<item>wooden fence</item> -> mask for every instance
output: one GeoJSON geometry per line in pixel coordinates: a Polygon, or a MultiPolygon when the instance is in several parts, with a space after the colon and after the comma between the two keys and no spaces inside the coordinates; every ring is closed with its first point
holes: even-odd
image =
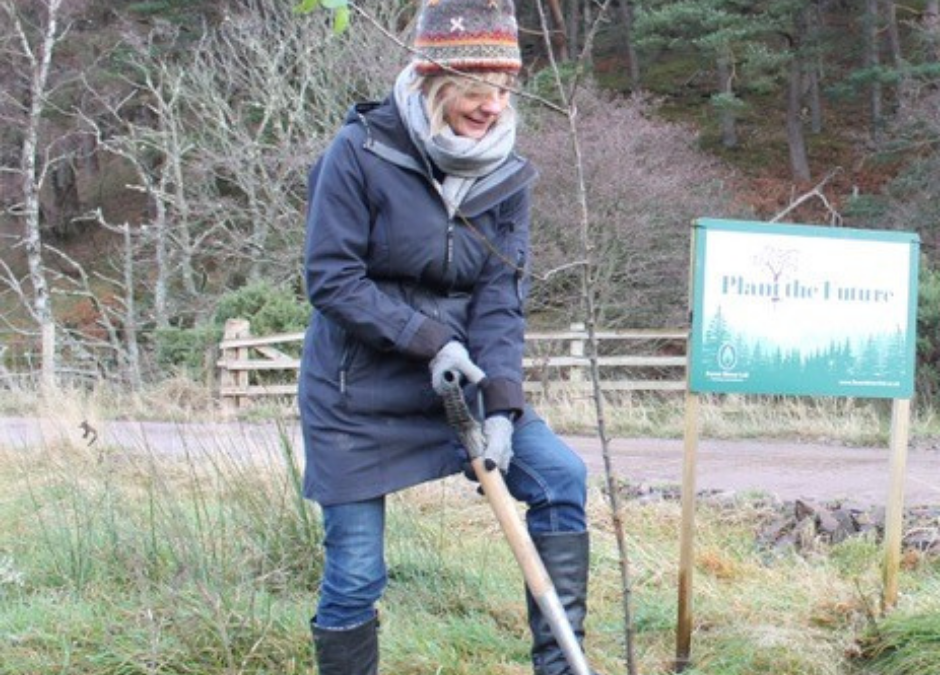
{"type": "MultiPolygon", "coordinates": [[[[220,369],[220,395],[223,407],[231,411],[246,407],[254,400],[264,397],[287,397],[296,395],[296,380],[300,364],[299,353],[304,333],[294,333],[256,337],[251,336],[249,321],[234,319],[227,322],[223,339],[219,346],[221,356],[217,364],[220,369]]],[[[683,391],[685,387],[686,349],[687,331],[676,330],[626,330],[597,332],[601,389],[610,392],[639,391],[683,391]]],[[[524,388],[529,393],[547,395],[553,391],[588,392],[591,388],[589,373],[590,360],[585,354],[588,335],[582,324],[573,324],[567,331],[526,333],[525,379],[524,388]]]]}

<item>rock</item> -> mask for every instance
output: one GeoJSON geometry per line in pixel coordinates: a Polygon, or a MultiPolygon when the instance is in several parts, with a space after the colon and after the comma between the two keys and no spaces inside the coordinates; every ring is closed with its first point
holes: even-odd
{"type": "Polygon", "coordinates": [[[784,517],[779,517],[760,531],[758,535],[758,540],[767,545],[772,545],[784,538],[794,525],[792,519],[784,517]]]}
{"type": "Polygon", "coordinates": [[[935,549],[940,549],[940,529],[936,528],[917,528],[907,533],[902,540],[902,548],[908,548],[917,550],[923,552],[931,552],[935,549]]]}

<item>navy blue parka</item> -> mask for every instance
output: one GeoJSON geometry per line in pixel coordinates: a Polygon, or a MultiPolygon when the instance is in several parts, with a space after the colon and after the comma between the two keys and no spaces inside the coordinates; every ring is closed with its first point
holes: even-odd
{"type": "MultiPolygon", "coordinates": [[[[447,425],[441,400],[431,387],[429,361],[450,339],[464,342],[472,358],[488,376],[483,395],[485,409],[523,411],[522,363],[531,186],[537,174],[531,164],[513,153],[497,170],[476,182],[455,216],[450,217],[435,185],[435,169],[412,141],[391,96],[382,103],[354,106],[332,144],[311,170],[309,181],[305,267],[307,292],[314,309],[304,346],[298,392],[306,453],[304,495],[327,506],[369,499],[459,471],[466,457],[452,429],[447,425]]],[[[534,414],[528,409],[517,424],[525,424],[534,414]]],[[[476,398],[471,385],[467,397],[476,398]]]]}

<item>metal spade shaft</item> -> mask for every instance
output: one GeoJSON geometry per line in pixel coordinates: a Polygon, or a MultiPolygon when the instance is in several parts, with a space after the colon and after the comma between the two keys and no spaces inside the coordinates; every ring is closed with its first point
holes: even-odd
{"type": "Polygon", "coordinates": [[[443,398],[448,423],[454,428],[469,454],[474,472],[520,567],[529,590],[542,612],[574,675],[592,675],[584,654],[565,613],[552,581],[527,530],[520,517],[500,471],[486,469],[482,456],[485,443],[480,423],[471,414],[464,399],[459,377],[456,373],[446,372],[441,394],[443,398]]]}

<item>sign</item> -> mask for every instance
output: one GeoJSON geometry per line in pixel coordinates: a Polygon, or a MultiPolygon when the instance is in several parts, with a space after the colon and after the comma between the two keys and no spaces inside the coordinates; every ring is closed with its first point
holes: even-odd
{"type": "Polygon", "coordinates": [[[693,310],[689,390],[707,392],[907,398],[913,395],[919,239],[912,233],[712,219],[696,220],[693,261],[693,310]]]}

